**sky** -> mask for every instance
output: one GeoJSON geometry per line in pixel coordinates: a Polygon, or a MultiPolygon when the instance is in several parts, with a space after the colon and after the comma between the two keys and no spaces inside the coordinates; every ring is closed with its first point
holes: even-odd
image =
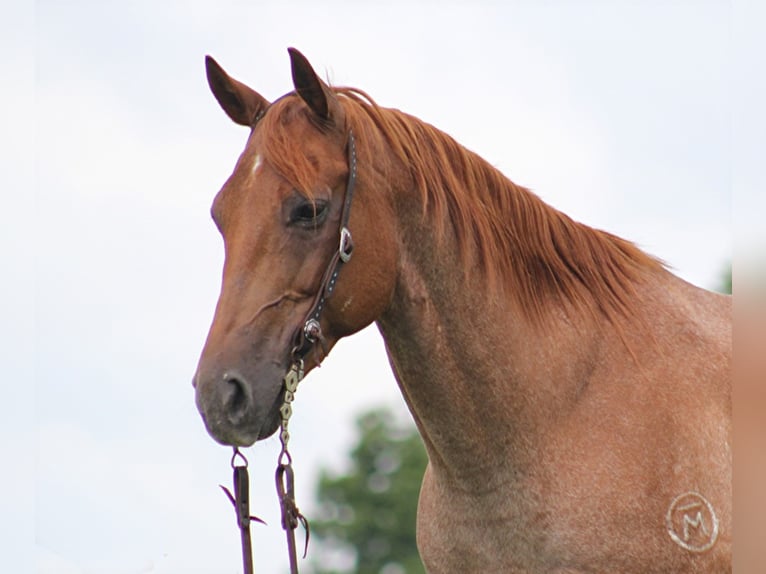
{"type": "MultiPolygon", "coordinates": [[[[207,89],[203,60],[210,53],[231,74],[272,100],[291,90],[288,46],[296,46],[331,83],[362,88],[383,106],[400,108],[440,128],[558,209],[583,222],[634,241],[688,281],[705,288],[716,288],[736,249],[763,246],[763,113],[759,108],[766,97],[764,50],[754,23],[765,12],[754,3],[586,1],[440,2],[185,2],[43,0],[3,6],[0,18],[4,67],[0,112],[7,137],[0,139],[4,220],[0,233],[5,277],[2,282],[5,416],[0,420],[2,516],[3,571],[49,574],[234,573],[241,567],[233,511],[216,485],[230,483],[229,451],[208,437],[195,407],[191,381],[218,295],[224,247],[208,215],[211,200],[230,173],[248,133],[228,120],[207,89]]],[[[386,404],[407,416],[375,327],[342,341],[299,390],[291,424],[299,506],[310,519],[319,468],[341,469],[353,438],[353,420],[364,409],[386,404]]],[[[274,437],[249,449],[254,509],[270,526],[253,528],[257,572],[285,573],[287,565],[273,482],[278,443],[274,437]]]]}

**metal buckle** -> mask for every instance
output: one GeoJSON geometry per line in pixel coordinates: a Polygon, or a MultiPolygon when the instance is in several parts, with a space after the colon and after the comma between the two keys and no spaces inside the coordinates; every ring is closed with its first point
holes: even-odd
{"type": "Polygon", "coordinates": [[[321,332],[321,327],[319,322],[316,318],[312,318],[305,322],[304,329],[304,335],[306,339],[311,343],[316,342],[321,332]]]}
{"type": "Polygon", "coordinates": [[[340,229],[340,234],[339,251],[340,259],[345,263],[349,261],[353,252],[353,243],[351,234],[348,228],[344,226],[340,229]]]}

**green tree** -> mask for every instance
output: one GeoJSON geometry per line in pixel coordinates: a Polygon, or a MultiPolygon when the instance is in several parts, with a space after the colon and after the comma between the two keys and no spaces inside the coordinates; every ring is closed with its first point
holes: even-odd
{"type": "Polygon", "coordinates": [[[732,267],[730,264],[727,269],[724,271],[718,291],[722,293],[732,294],[732,267]]]}
{"type": "Polygon", "coordinates": [[[350,469],[346,474],[338,475],[325,470],[321,472],[317,492],[320,513],[311,521],[312,533],[319,539],[320,561],[315,563],[315,571],[324,574],[344,572],[359,574],[415,574],[425,572],[416,549],[415,534],[416,510],[421,481],[427,462],[427,457],[421,440],[414,426],[396,424],[391,411],[380,409],[368,412],[359,417],[357,423],[359,437],[350,454],[350,469]],[[321,556],[344,554],[351,558],[349,568],[329,568],[321,556]]]}

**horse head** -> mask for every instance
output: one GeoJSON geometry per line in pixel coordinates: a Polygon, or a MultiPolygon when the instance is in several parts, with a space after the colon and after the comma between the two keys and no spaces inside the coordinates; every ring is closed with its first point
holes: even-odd
{"type": "MultiPolygon", "coordinates": [[[[221,292],[194,379],[197,406],[211,435],[222,444],[245,446],[272,435],[280,425],[279,408],[284,399],[283,377],[300,352],[307,372],[317,366],[338,340],[367,326],[387,307],[392,295],[396,272],[394,220],[389,207],[369,186],[380,178],[360,165],[351,210],[343,206],[349,192],[351,129],[344,110],[343,97],[323,83],[302,54],[290,48],[294,91],[272,103],[244,84],[232,78],[209,56],[206,61],[208,83],[218,102],[232,120],[251,129],[247,144],[228,180],[216,196],[210,212],[224,240],[225,252],[221,292]],[[331,293],[325,293],[333,262],[352,249],[344,228],[353,234],[353,255],[332,281],[331,293]],[[313,314],[317,322],[310,334],[303,333],[306,319],[313,314]],[[318,339],[315,345],[306,345],[306,336],[318,339]],[[350,213],[347,224],[343,221],[345,212],[350,213]]],[[[360,162],[371,161],[362,152],[360,162]]]]}

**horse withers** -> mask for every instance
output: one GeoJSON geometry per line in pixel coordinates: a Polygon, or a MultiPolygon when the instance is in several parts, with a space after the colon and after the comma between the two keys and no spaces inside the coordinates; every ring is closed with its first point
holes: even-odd
{"type": "Polygon", "coordinates": [[[395,376],[430,456],[418,507],[418,547],[428,572],[631,573],[730,572],[731,560],[731,299],[687,284],[628,241],[571,220],[435,128],[398,110],[381,108],[361,90],[326,86],[298,50],[290,49],[294,91],[271,103],[207,58],[207,77],[216,99],[230,118],[251,131],[233,172],[213,202],[212,216],[225,241],[222,291],[194,380],[197,404],[210,434],[222,444],[243,446],[270,436],[279,428],[285,378],[298,350],[308,373],[338,341],[375,321],[382,334],[395,376]],[[336,257],[344,228],[353,238],[353,255],[334,278],[331,296],[324,298],[314,328],[322,343],[305,346],[305,326],[327,284],[328,264],[336,257]],[[344,207],[349,186],[353,137],[356,189],[349,211],[344,207]]]}

